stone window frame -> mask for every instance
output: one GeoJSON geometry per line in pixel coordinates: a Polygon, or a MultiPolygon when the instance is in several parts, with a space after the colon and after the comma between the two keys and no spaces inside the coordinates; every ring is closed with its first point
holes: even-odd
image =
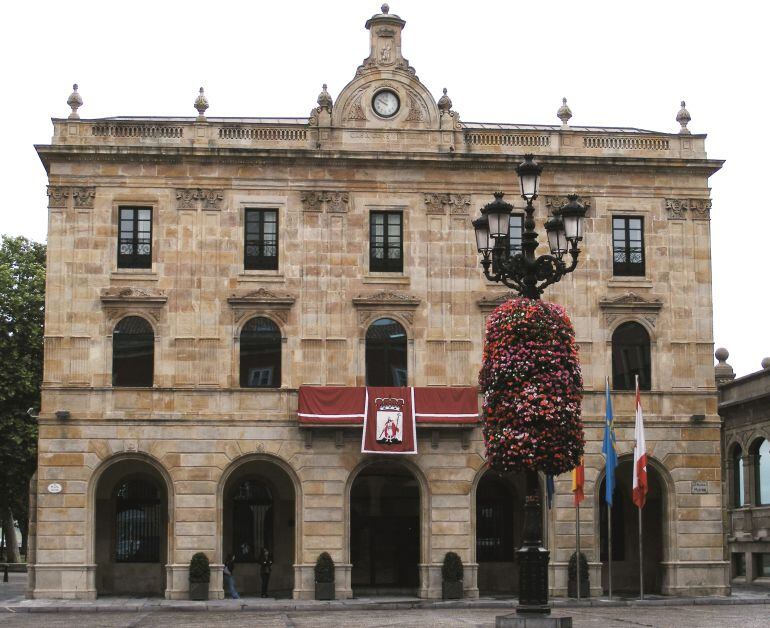
{"type": "Polygon", "coordinates": [[[227,299],[233,316],[233,331],[231,361],[229,388],[255,393],[261,391],[270,392],[289,388],[293,373],[286,367],[289,363],[287,326],[288,327],[290,312],[295,302],[295,297],[289,294],[277,294],[263,288],[242,294],[233,294],[227,299]],[[278,328],[281,339],[281,386],[273,388],[240,388],[240,339],[243,328],[248,321],[257,317],[263,317],[273,322],[278,328]]]}
{"type": "Polygon", "coordinates": [[[358,334],[358,349],[356,361],[356,386],[365,386],[366,378],[366,333],[373,322],[382,318],[390,318],[400,323],[407,334],[407,386],[415,386],[418,379],[416,367],[415,336],[415,314],[421,303],[421,299],[407,294],[388,291],[382,291],[374,294],[360,295],[352,299],[353,305],[357,312],[358,334]]]}
{"type": "Polygon", "coordinates": [[[117,198],[112,200],[112,230],[109,247],[110,267],[114,273],[121,275],[155,275],[159,252],[157,244],[160,219],[160,202],[158,198],[149,198],[138,195],[134,197],[117,198]],[[130,208],[151,210],[151,252],[150,267],[127,267],[119,265],[120,221],[120,210],[130,208]]]}
{"type": "Polygon", "coordinates": [[[635,279],[645,279],[647,276],[645,222],[645,215],[641,213],[637,214],[625,212],[610,212],[610,242],[612,278],[635,279]],[[624,264],[630,267],[640,266],[641,273],[619,272],[616,271],[615,253],[614,224],[616,219],[621,219],[626,221],[624,229],[626,243],[625,250],[628,251],[628,240],[630,228],[628,222],[629,220],[636,219],[641,220],[641,248],[642,260],[640,264],[636,264],[629,262],[624,262],[624,264]]]}
{"type": "Polygon", "coordinates": [[[622,392],[627,392],[635,390],[634,388],[619,388],[616,381],[615,362],[615,349],[616,345],[615,338],[615,334],[619,331],[621,327],[631,324],[637,325],[647,334],[647,348],[649,363],[649,388],[644,387],[644,382],[640,381],[640,391],[644,391],[648,392],[654,389],[652,384],[653,364],[653,339],[649,329],[639,319],[631,318],[627,320],[618,321],[611,330],[610,339],[610,368],[608,371],[611,375],[611,386],[613,391],[622,392]]]}
{"type": "Polygon", "coordinates": [[[288,203],[285,196],[264,196],[246,194],[237,196],[234,202],[237,208],[237,237],[232,238],[235,245],[235,262],[238,268],[239,280],[244,281],[265,281],[282,282],[284,278],[284,270],[287,264],[285,250],[285,246],[281,246],[281,241],[287,239],[285,233],[289,223],[288,216],[288,203]],[[277,210],[278,237],[277,264],[277,269],[245,269],[245,243],[246,209],[255,210],[277,210]]]}
{"type": "Polygon", "coordinates": [[[238,388],[245,390],[280,390],[283,379],[285,359],[284,361],[284,346],[288,340],[285,331],[277,318],[269,313],[258,313],[254,315],[244,315],[238,322],[237,346],[238,356],[238,388]],[[278,369],[279,386],[242,386],[240,374],[241,368],[241,346],[242,336],[244,329],[249,322],[259,318],[267,320],[274,324],[278,330],[280,351],[278,369]]]}
{"type": "Polygon", "coordinates": [[[408,278],[408,270],[410,266],[409,243],[409,206],[405,204],[387,204],[368,203],[364,204],[365,212],[364,231],[362,239],[366,248],[362,253],[364,257],[365,266],[365,280],[382,279],[386,282],[392,282],[400,278],[408,278]],[[402,267],[401,271],[379,271],[371,269],[371,217],[373,212],[399,212],[401,216],[401,255],[402,267]]]}
{"type": "Polygon", "coordinates": [[[119,317],[114,323],[112,327],[111,344],[110,342],[112,355],[110,373],[110,383],[113,389],[151,389],[155,387],[156,365],[156,350],[157,330],[148,317],[140,314],[126,314],[119,317]],[[114,383],[116,372],[114,359],[115,355],[114,349],[115,343],[115,333],[120,323],[130,318],[137,318],[146,322],[150,327],[152,331],[152,341],[150,345],[152,348],[152,375],[149,386],[129,385],[118,385],[114,383]]]}
{"type": "Polygon", "coordinates": [[[243,271],[280,271],[279,258],[281,243],[280,233],[281,221],[280,212],[278,208],[258,207],[248,206],[243,208],[243,247],[244,251],[243,260],[243,271]],[[246,252],[247,244],[247,234],[246,230],[249,214],[261,216],[258,221],[261,231],[261,239],[258,240],[260,247],[264,247],[265,243],[264,232],[265,218],[266,212],[275,212],[275,222],[276,226],[275,241],[275,245],[276,251],[274,256],[257,256],[250,259],[246,252]],[[257,264],[252,267],[247,267],[249,259],[257,260],[257,264]],[[272,263],[267,262],[272,259],[272,263]]]}

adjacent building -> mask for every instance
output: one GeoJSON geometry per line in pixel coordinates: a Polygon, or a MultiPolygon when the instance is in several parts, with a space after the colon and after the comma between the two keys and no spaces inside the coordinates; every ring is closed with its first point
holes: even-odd
{"type": "Polygon", "coordinates": [[[729,356],[725,349],[717,349],[717,380],[719,384],[719,413],[723,421],[724,482],[726,547],[731,566],[731,579],[736,583],[770,584],[770,358],[762,360],[762,370],[737,378],[726,362],[729,356]]]}
{"type": "MultiPolygon", "coordinates": [[[[127,593],[186,598],[191,554],[205,551],[214,565],[210,594],[222,597],[222,561],[234,553],[239,586],[247,595],[258,591],[257,551],[267,546],[275,556],[270,595],[313,597],[313,564],[323,550],[335,558],[337,597],[402,592],[432,599],[441,595],[441,563],[447,551],[456,551],[465,563],[464,595],[513,594],[517,588],[514,550],[521,541],[523,479],[497,476],[487,469],[478,417],[449,419],[438,410],[417,419],[417,455],[362,455],[360,421],[350,416],[318,423],[298,417],[300,387],[408,386],[440,393],[442,400],[477,382],[486,316],[511,293],[481,276],[471,221],[499,189],[515,206],[509,247],[519,247],[523,206],[513,168],[530,152],[544,168],[536,210],[537,227],[574,192],[588,208],[580,267],[545,295],[565,307],[575,324],[585,382],[586,494],[581,510],[581,547],[589,558],[592,595],[607,587],[607,530],[601,449],[606,375],[613,389],[620,466],[613,519],[614,591],[638,588],[636,513],[630,496],[635,374],[640,377],[650,463],[650,492],[644,513],[646,591],[676,594],[729,593],[729,563],[724,559],[720,430],[713,362],[709,178],[723,163],[706,157],[705,135],[691,134],[683,102],[676,134],[638,129],[570,126],[566,102],[555,126],[465,122],[445,93],[436,99],[400,52],[405,21],[385,8],[366,22],[372,48],[334,100],[325,86],[307,118],[219,118],[206,116],[208,103],[201,88],[195,117],[80,118],[82,99],[74,90],[69,118],[55,119],[52,143],[36,147],[48,175],[49,221],[44,374],[30,567],[30,596],[80,598],[127,593]]],[[[554,505],[543,512],[553,594],[566,594],[567,564],[575,546],[575,515],[568,476],[557,478],[554,505]]]]}

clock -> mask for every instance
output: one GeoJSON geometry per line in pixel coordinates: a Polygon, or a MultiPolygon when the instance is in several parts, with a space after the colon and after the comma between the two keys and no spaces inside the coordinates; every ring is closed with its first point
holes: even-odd
{"type": "Polygon", "coordinates": [[[390,90],[381,90],[374,95],[372,102],[374,110],[378,115],[384,118],[389,118],[393,116],[398,112],[400,105],[399,99],[396,93],[390,90]]]}

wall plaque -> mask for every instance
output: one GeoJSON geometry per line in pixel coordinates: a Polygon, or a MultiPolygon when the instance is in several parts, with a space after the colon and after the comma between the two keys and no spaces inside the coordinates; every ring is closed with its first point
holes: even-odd
{"type": "Polygon", "coordinates": [[[52,483],[48,485],[47,489],[49,493],[56,494],[60,493],[62,491],[62,487],[61,484],[57,483],[52,483]]]}
{"type": "Polygon", "coordinates": [[[691,487],[691,494],[708,494],[708,482],[700,480],[698,481],[693,481],[691,487]]]}

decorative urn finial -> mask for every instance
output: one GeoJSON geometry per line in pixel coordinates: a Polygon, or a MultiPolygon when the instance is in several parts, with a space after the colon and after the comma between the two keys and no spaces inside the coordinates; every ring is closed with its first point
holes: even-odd
{"type": "Polygon", "coordinates": [[[73,91],[67,100],[67,105],[71,107],[71,112],[68,117],[70,119],[81,119],[77,111],[79,107],[83,105],[83,101],[82,98],[78,92],[78,85],[73,83],[73,91]]]}
{"type": "Polygon", "coordinates": [[[440,98],[437,103],[439,110],[443,113],[449,113],[451,109],[452,105],[452,101],[447,94],[447,88],[443,88],[443,94],[440,98]]]}
{"type": "Polygon", "coordinates": [[[209,103],[207,99],[204,94],[204,88],[200,86],[199,94],[194,103],[194,106],[198,112],[198,121],[205,120],[205,112],[209,107],[209,103]]]}
{"type": "Polygon", "coordinates": [[[567,104],[567,100],[564,96],[562,106],[558,109],[557,113],[557,117],[562,121],[562,128],[568,128],[568,122],[571,118],[573,114],[571,110],[567,104]]]}
{"type": "Polygon", "coordinates": [[[382,14],[388,14],[389,12],[389,5],[386,3],[385,3],[381,6],[381,10],[382,14]]]}
{"type": "Polygon", "coordinates": [[[690,130],[687,128],[687,124],[691,121],[691,117],[689,112],[685,107],[685,102],[683,99],[681,102],[681,108],[678,113],[676,117],[676,121],[680,123],[681,127],[679,131],[680,134],[691,134],[690,130]]]}
{"type": "Polygon", "coordinates": [[[325,82],[322,87],[322,90],[319,95],[317,101],[318,104],[321,108],[326,110],[331,113],[332,108],[333,104],[333,100],[327,90],[327,85],[325,82]]]}
{"type": "Polygon", "coordinates": [[[770,357],[766,357],[761,360],[761,366],[763,370],[767,370],[770,369],[770,357]]]}

